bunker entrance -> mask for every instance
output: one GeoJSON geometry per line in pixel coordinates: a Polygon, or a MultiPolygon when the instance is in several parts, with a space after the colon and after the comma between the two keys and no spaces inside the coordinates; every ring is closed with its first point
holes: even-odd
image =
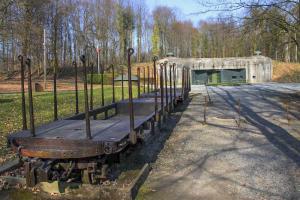
{"type": "Polygon", "coordinates": [[[195,85],[201,85],[206,83],[209,84],[228,83],[241,83],[246,82],[246,70],[244,69],[222,69],[220,70],[193,70],[192,73],[192,84],[195,85]]]}

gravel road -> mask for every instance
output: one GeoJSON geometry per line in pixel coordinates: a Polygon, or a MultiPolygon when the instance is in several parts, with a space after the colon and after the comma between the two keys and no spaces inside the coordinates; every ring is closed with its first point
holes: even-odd
{"type": "Polygon", "coordinates": [[[235,87],[209,87],[208,90],[213,103],[207,107],[207,124],[203,121],[204,101],[204,93],[196,93],[191,95],[191,99],[177,124],[168,138],[153,165],[153,169],[145,183],[140,190],[138,199],[240,199],[300,199],[300,88],[300,84],[269,84],[246,85],[235,87]]]}

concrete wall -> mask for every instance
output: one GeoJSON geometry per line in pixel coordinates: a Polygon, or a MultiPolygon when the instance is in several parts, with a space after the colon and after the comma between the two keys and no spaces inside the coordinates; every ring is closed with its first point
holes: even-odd
{"type": "Polygon", "coordinates": [[[246,57],[226,58],[183,58],[169,57],[162,59],[158,61],[158,70],[159,68],[159,63],[162,63],[166,61],[170,64],[176,63],[177,69],[177,77],[179,81],[181,76],[181,71],[183,67],[188,67],[192,70],[205,70],[214,69],[218,70],[225,69],[246,69],[246,81],[249,83],[258,83],[271,81],[272,77],[273,68],[272,67],[272,61],[270,58],[262,56],[254,56],[250,57],[246,57]]]}

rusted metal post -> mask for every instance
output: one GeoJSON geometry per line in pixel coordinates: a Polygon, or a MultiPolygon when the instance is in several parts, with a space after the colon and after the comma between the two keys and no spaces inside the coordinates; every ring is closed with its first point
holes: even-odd
{"type": "MultiPolygon", "coordinates": [[[[104,90],[105,92],[104,87],[104,65],[102,65],[101,68],[101,100],[102,98],[101,103],[102,107],[105,106],[105,97],[104,90]]],[[[108,111],[107,110],[103,113],[105,113],[105,117],[103,118],[107,119],[108,115],[108,111]]]]}
{"type": "Polygon", "coordinates": [[[91,67],[90,82],[90,110],[93,110],[93,67],[94,69],[93,63],[91,63],[91,67]]]}
{"type": "Polygon", "coordinates": [[[203,121],[205,125],[207,122],[206,116],[207,108],[207,96],[205,96],[204,110],[203,115],[204,118],[203,121]]]}
{"type": "Polygon", "coordinates": [[[168,82],[167,67],[167,62],[168,61],[164,62],[164,76],[165,80],[164,78],[165,82],[165,90],[166,106],[167,112],[170,113],[169,108],[169,100],[168,96],[169,98],[168,93],[168,82]]]}
{"type": "Polygon", "coordinates": [[[86,129],[86,135],[87,139],[92,139],[90,125],[90,117],[89,108],[88,95],[87,78],[87,74],[86,59],[84,55],[83,54],[80,58],[82,62],[84,71],[84,93],[85,109],[85,113],[86,129]]]}
{"type": "Polygon", "coordinates": [[[78,93],[78,71],[77,64],[74,60],[73,64],[75,71],[75,113],[78,114],[79,112],[79,102],[78,98],[79,100],[78,93]]]}
{"type": "Polygon", "coordinates": [[[54,113],[54,121],[57,121],[58,120],[58,116],[57,101],[57,66],[54,66],[53,81],[53,101],[54,111],[53,109],[54,113]]]}
{"type": "Polygon", "coordinates": [[[30,123],[30,130],[32,137],[35,137],[35,132],[34,115],[33,103],[32,88],[31,71],[31,61],[28,57],[25,62],[26,66],[27,64],[28,72],[28,90],[29,106],[30,123]]]}
{"type": "Polygon", "coordinates": [[[146,92],[146,70],[144,66],[143,71],[143,80],[144,78],[143,83],[143,90],[145,94],[146,92]]]}
{"type": "Polygon", "coordinates": [[[188,72],[189,78],[189,93],[191,90],[191,70],[189,68],[189,74],[188,72]]]}
{"type": "Polygon", "coordinates": [[[163,121],[167,120],[165,118],[164,100],[164,80],[163,76],[164,70],[164,65],[162,62],[160,65],[160,84],[161,100],[161,110],[163,117],[163,121]]]}
{"type": "Polygon", "coordinates": [[[137,80],[138,94],[138,98],[140,98],[140,69],[138,66],[137,71],[137,76],[138,80],[137,80]]]}
{"type": "Polygon", "coordinates": [[[176,102],[176,84],[177,78],[176,71],[175,67],[176,65],[177,64],[173,63],[173,81],[174,95],[174,99],[176,102]]]}
{"type": "Polygon", "coordinates": [[[114,65],[111,65],[112,71],[112,92],[113,92],[112,96],[113,94],[112,99],[112,103],[115,103],[115,79],[114,81],[115,77],[114,65]]]}
{"type": "Polygon", "coordinates": [[[122,69],[121,80],[121,86],[122,100],[124,100],[124,70],[122,65],[122,69]]]}
{"type": "Polygon", "coordinates": [[[188,68],[186,68],[185,79],[185,96],[188,89],[188,68]]]}
{"type": "Polygon", "coordinates": [[[189,91],[191,91],[191,86],[192,82],[191,77],[191,70],[189,68],[189,91]]]}
{"type": "Polygon", "coordinates": [[[151,85],[150,83],[151,87],[151,91],[153,91],[154,85],[153,78],[154,80],[154,71],[155,70],[151,69],[151,79],[150,81],[151,85]]]}
{"type": "Polygon", "coordinates": [[[25,93],[25,72],[24,59],[22,55],[19,55],[18,58],[20,62],[21,66],[21,91],[22,107],[22,126],[23,124],[22,128],[23,130],[27,130],[27,125],[26,110],[25,93]]]}
{"type": "Polygon", "coordinates": [[[101,65],[101,105],[104,106],[105,105],[104,92],[104,67],[105,66],[101,65]]]}
{"type": "Polygon", "coordinates": [[[156,80],[157,76],[156,71],[156,62],[158,59],[157,55],[156,57],[155,55],[152,60],[153,60],[153,64],[154,80],[154,84],[155,100],[155,121],[157,121],[157,114],[158,106],[157,91],[157,85],[156,80]]]}
{"type": "Polygon", "coordinates": [[[147,68],[147,93],[150,93],[150,70],[148,65],[147,68]]]}
{"type": "Polygon", "coordinates": [[[172,65],[169,65],[169,82],[170,86],[169,84],[170,96],[170,102],[171,104],[169,110],[170,108],[170,113],[173,108],[174,103],[173,100],[173,96],[172,92],[173,94],[172,87],[172,65]]]}
{"type": "Polygon", "coordinates": [[[131,57],[133,54],[134,53],[134,49],[130,48],[128,50],[128,86],[129,98],[129,102],[130,124],[130,140],[132,144],[136,144],[137,140],[135,131],[134,130],[134,119],[133,102],[132,87],[131,70],[131,57]]]}
{"type": "Polygon", "coordinates": [[[184,99],[185,89],[185,67],[183,67],[182,70],[182,96],[181,94],[182,98],[183,99],[184,99]]]}

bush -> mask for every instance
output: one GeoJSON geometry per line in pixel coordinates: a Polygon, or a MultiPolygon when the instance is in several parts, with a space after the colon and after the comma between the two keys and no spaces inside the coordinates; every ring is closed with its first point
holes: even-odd
{"type": "MultiPolygon", "coordinates": [[[[112,74],[110,73],[107,73],[103,74],[103,81],[105,85],[109,85],[112,84],[112,74]]],[[[101,74],[95,74],[94,72],[93,77],[93,84],[101,84],[101,76],[102,78],[101,74]]],[[[87,77],[87,81],[90,85],[91,81],[91,74],[88,74],[87,77]]]]}

